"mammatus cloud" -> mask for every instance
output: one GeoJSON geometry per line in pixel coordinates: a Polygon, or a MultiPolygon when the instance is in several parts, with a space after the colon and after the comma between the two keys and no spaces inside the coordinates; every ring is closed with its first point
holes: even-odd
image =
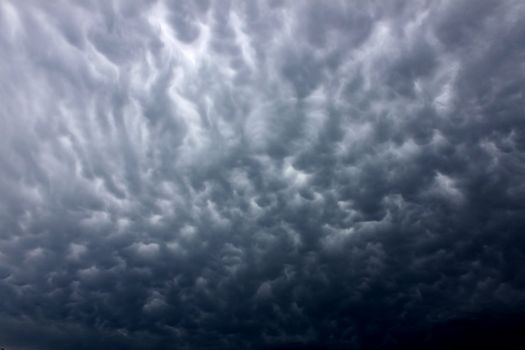
{"type": "Polygon", "coordinates": [[[0,345],[10,349],[255,349],[333,347],[364,349],[425,348],[462,341],[492,341],[476,329],[490,329],[493,335],[516,338],[525,303],[525,132],[524,104],[525,8],[521,1],[260,1],[63,1],[11,0],[0,2],[0,322],[0,345]]]}

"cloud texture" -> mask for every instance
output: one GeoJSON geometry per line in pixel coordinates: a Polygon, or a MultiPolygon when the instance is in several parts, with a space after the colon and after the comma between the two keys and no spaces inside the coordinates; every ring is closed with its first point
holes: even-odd
{"type": "Polygon", "coordinates": [[[159,1],[65,1],[10,0],[0,2],[0,345],[12,349],[263,349],[323,346],[354,349],[407,348],[414,342],[435,344],[437,337],[465,329],[464,320],[485,324],[484,319],[525,312],[525,5],[520,0],[376,1],[159,1]]]}

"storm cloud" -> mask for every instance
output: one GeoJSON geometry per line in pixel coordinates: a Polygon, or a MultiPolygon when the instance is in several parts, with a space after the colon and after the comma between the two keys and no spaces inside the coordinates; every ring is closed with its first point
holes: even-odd
{"type": "Polygon", "coordinates": [[[17,350],[78,349],[399,349],[498,344],[501,349],[523,342],[525,309],[525,4],[521,0],[301,1],[144,0],[128,1],[6,0],[0,4],[0,347],[17,350]]]}

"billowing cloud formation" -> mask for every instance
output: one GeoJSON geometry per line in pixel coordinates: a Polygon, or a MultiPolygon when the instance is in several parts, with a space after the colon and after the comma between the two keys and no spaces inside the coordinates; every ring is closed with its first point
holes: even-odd
{"type": "Polygon", "coordinates": [[[0,2],[0,114],[2,129],[0,141],[0,345],[13,349],[233,349],[337,347],[364,349],[405,347],[417,341],[427,347],[463,331],[466,318],[478,325],[480,317],[498,317],[525,308],[525,102],[525,8],[521,0],[399,1],[108,1],[11,1],[0,2]]]}

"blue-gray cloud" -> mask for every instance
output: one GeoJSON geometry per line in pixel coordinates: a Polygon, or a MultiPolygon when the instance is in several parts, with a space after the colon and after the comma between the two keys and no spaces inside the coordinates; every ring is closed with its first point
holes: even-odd
{"type": "Polygon", "coordinates": [[[524,77],[525,8],[520,1],[329,1],[55,1],[12,1],[0,3],[0,121],[0,345],[12,349],[106,348],[111,349],[231,349],[344,347],[360,349],[419,347],[476,338],[472,333],[461,333],[463,320],[474,319],[468,329],[489,328],[497,335],[509,334],[483,318],[515,319],[503,315],[515,311],[520,319],[525,305],[525,188],[524,77]]]}

